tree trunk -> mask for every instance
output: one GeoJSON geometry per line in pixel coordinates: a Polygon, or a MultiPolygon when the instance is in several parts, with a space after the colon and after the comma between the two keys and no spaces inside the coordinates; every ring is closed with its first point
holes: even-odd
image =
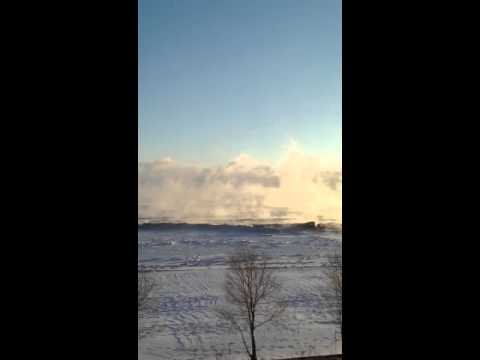
{"type": "Polygon", "coordinates": [[[251,347],[252,352],[251,355],[251,360],[257,360],[256,351],[256,346],[254,330],[255,330],[255,314],[252,310],[251,319],[250,329],[251,347]]]}
{"type": "Polygon", "coordinates": [[[256,351],[256,345],[254,331],[253,325],[250,330],[251,334],[251,352],[252,350],[251,356],[251,360],[257,360],[256,351]]]}

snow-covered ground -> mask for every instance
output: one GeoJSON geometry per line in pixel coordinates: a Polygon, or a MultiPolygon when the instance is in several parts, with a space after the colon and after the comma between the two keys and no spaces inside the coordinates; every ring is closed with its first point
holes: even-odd
{"type": "Polygon", "coordinates": [[[149,273],[158,284],[151,297],[151,309],[138,321],[143,334],[139,342],[139,359],[233,359],[245,359],[240,337],[216,316],[213,310],[224,302],[222,290],[225,268],[223,258],[236,247],[248,245],[272,257],[271,265],[278,269],[277,274],[283,284],[283,295],[288,299],[289,307],[278,323],[267,324],[257,330],[258,356],[265,359],[334,353],[340,349],[341,343],[335,340],[335,328],[328,316],[321,311],[318,290],[322,277],[322,265],[325,256],[341,246],[341,234],[315,231],[286,233],[278,232],[270,234],[232,230],[211,231],[195,230],[144,231],[139,228],[139,267],[149,273]]]}

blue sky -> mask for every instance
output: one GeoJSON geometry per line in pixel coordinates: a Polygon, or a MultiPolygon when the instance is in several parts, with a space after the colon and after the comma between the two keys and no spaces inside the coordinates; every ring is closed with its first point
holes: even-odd
{"type": "Polygon", "coordinates": [[[277,161],[290,139],[297,141],[306,152],[315,154],[326,153],[341,157],[341,0],[222,0],[139,0],[139,161],[148,161],[169,157],[178,161],[211,165],[224,163],[244,152],[260,160],[277,161]]]}

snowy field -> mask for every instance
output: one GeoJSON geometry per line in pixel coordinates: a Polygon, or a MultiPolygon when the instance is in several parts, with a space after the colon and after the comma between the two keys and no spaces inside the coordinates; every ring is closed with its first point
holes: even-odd
{"type": "Polygon", "coordinates": [[[335,340],[335,328],[328,316],[321,311],[318,289],[322,280],[322,267],[325,257],[334,252],[341,246],[341,233],[327,231],[255,230],[234,227],[214,229],[194,228],[145,228],[139,227],[139,268],[149,273],[159,285],[152,294],[152,308],[139,321],[139,327],[143,329],[138,349],[139,359],[213,359],[246,359],[239,335],[218,319],[213,310],[224,302],[222,287],[225,269],[224,257],[238,246],[249,246],[271,257],[271,266],[277,268],[278,277],[283,283],[283,295],[288,299],[289,307],[278,323],[267,324],[257,330],[258,355],[260,359],[272,359],[299,356],[336,353],[341,347],[341,343],[335,340]]]}

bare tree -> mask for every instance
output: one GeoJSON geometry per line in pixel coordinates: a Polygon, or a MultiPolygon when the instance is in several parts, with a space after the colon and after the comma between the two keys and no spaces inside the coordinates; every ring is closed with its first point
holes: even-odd
{"type": "Polygon", "coordinates": [[[280,295],[281,286],[272,268],[268,268],[266,259],[261,257],[252,250],[248,249],[241,249],[228,258],[227,262],[228,266],[224,285],[224,289],[228,306],[216,310],[219,316],[225,320],[236,330],[240,333],[244,348],[251,360],[257,360],[257,347],[255,337],[255,330],[269,322],[278,318],[285,310],[286,302],[281,300],[280,295]]]}
{"type": "Polygon", "coordinates": [[[325,268],[325,273],[326,283],[321,289],[322,304],[327,313],[332,317],[334,321],[340,328],[340,333],[343,337],[342,308],[342,257],[341,252],[337,252],[330,256],[329,255],[325,268]]]}

